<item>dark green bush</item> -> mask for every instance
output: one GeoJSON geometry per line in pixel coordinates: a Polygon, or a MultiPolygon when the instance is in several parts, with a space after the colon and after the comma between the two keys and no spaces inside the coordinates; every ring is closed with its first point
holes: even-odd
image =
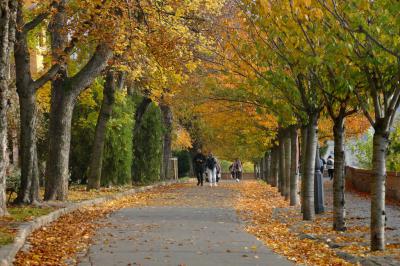
{"type": "MultiPolygon", "coordinates": [[[[134,110],[134,101],[123,91],[116,92],[116,101],[113,110],[112,116],[107,126],[107,132],[104,150],[102,173],[102,185],[123,185],[131,182],[131,176],[130,169],[132,158],[132,139],[134,110]]],[[[87,170],[90,160],[96,124],[103,96],[102,90],[104,81],[99,77],[87,92],[80,97],[74,111],[72,129],[70,163],[71,179],[75,182],[86,183],[87,177],[87,170]]]]}
{"type": "Polygon", "coordinates": [[[132,151],[133,119],[134,102],[131,98],[127,98],[123,104],[115,105],[112,118],[109,122],[108,126],[105,146],[104,153],[102,175],[102,184],[107,185],[111,184],[120,185],[131,183],[131,173],[132,151]]]}
{"type": "Polygon", "coordinates": [[[134,140],[134,156],[132,166],[133,181],[138,184],[144,184],[156,181],[160,179],[160,171],[162,151],[162,140],[163,128],[161,119],[161,115],[159,107],[152,103],[148,108],[145,114],[144,114],[142,123],[134,140]]]}

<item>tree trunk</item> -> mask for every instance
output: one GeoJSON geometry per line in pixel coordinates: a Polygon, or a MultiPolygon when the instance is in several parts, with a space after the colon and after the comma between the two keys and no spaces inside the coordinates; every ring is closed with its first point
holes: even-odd
{"type": "Polygon", "coordinates": [[[9,152],[11,156],[10,155],[11,162],[9,162],[13,165],[13,169],[17,169],[18,168],[20,164],[19,149],[20,144],[19,137],[19,127],[16,125],[10,128],[9,124],[8,126],[9,134],[9,144],[10,150],[9,152]]]}
{"type": "Polygon", "coordinates": [[[291,143],[291,163],[290,184],[290,206],[294,206],[298,205],[298,163],[299,156],[298,135],[296,127],[291,127],[290,131],[291,143]]]}
{"type": "Polygon", "coordinates": [[[66,200],[68,192],[69,166],[69,161],[72,115],[76,100],[79,94],[91,84],[93,80],[97,77],[106,66],[108,61],[112,54],[110,50],[105,46],[99,44],[95,53],[87,64],[74,77],[68,78],[65,70],[59,72],[58,79],[52,82],[51,108],[50,112],[49,133],[49,148],[46,173],[46,177],[45,200],[66,200]]]}
{"type": "Polygon", "coordinates": [[[301,152],[300,150],[301,157],[300,155],[301,161],[301,187],[300,194],[301,212],[304,213],[304,199],[305,183],[305,179],[306,157],[307,146],[308,132],[308,127],[306,126],[302,126],[301,129],[301,152]]]}
{"type": "Polygon", "coordinates": [[[345,217],[346,213],[345,206],[345,160],[344,137],[344,117],[339,116],[334,122],[333,133],[334,131],[334,153],[335,157],[334,164],[333,194],[333,229],[337,231],[345,231],[346,229],[345,217]]]}
{"type": "Polygon", "coordinates": [[[271,177],[271,153],[269,150],[267,153],[266,151],[265,158],[265,179],[267,183],[271,185],[271,180],[270,175],[271,177]]]}
{"type": "Polygon", "coordinates": [[[106,136],[107,124],[111,117],[112,113],[113,106],[115,102],[116,80],[116,72],[109,70],[107,74],[105,84],[103,90],[103,99],[98,118],[95,131],[95,135],[93,145],[90,163],[89,165],[87,190],[95,189],[99,189],[101,184],[101,177],[103,157],[104,148],[106,136]]]}
{"type": "Polygon", "coordinates": [[[262,157],[259,161],[260,169],[260,179],[263,180],[264,180],[264,161],[262,157]]]}
{"type": "Polygon", "coordinates": [[[304,182],[304,199],[303,220],[313,220],[315,216],[314,203],[314,184],[315,164],[317,143],[318,139],[317,134],[318,120],[318,116],[318,114],[310,115],[310,117],[308,128],[308,135],[306,148],[304,176],[302,182],[304,182]]]}
{"type": "MultiPolygon", "coordinates": [[[[133,137],[132,141],[133,143],[133,147],[136,145],[135,140],[140,130],[143,119],[143,117],[152,101],[150,98],[144,97],[143,98],[141,102],[137,107],[135,111],[134,118],[135,116],[135,122],[133,130],[133,137]]],[[[135,184],[135,181],[133,180],[134,174],[133,164],[132,163],[131,169],[132,183],[135,184]]],[[[133,153],[135,152],[135,148],[133,148],[132,152],[133,153]]],[[[133,154],[133,158],[135,157],[133,154]]]]}
{"type": "Polygon", "coordinates": [[[7,152],[7,112],[9,87],[8,87],[10,64],[10,57],[15,29],[15,22],[16,0],[1,0],[0,3],[0,217],[8,214],[6,206],[6,174],[9,160],[7,152]]]}
{"type": "Polygon", "coordinates": [[[280,192],[282,196],[284,196],[285,184],[285,160],[285,151],[284,138],[282,135],[282,133],[280,133],[279,136],[279,192],[280,192]]]}
{"type": "Polygon", "coordinates": [[[278,147],[276,146],[274,146],[272,150],[272,154],[271,169],[271,181],[272,179],[271,185],[274,187],[278,186],[278,175],[279,173],[278,168],[279,170],[278,164],[279,166],[278,147]]]}
{"type": "Polygon", "coordinates": [[[40,185],[39,174],[40,176],[39,168],[38,153],[37,155],[36,144],[34,147],[35,149],[33,153],[33,160],[32,179],[31,186],[29,195],[30,203],[32,204],[36,204],[40,201],[39,199],[40,195],[39,194],[40,185]]]}
{"type": "Polygon", "coordinates": [[[40,200],[37,198],[31,198],[29,196],[38,195],[38,191],[32,191],[32,189],[38,189],[38,186],[34,186],[35,178],[35,164],[37,164],[36,133],[37,108],[36,103],[35,89],[33,87],[33,82],[30,67],[30,55],[28,45],[27,32],[23,30],[24,22],[22,2],[19,2],[18,6],[17,19],[18,26],[21,28],[16,31],[16,40],[14,52],[16,75],[16,85],[19,98],[20,112],[20,133],[21,167],[21,182],[17,197],[15,202],[19,204],[28,204],[40,200]]]}
{"type": "Polygon", "coordinates": [[[389,142],[389,134],[381,129],[379,125],[375,127],[375,131],[373,139],[373,159],[372,157],[373,167],[372,171],[374,173],[371,185],[371,223],[370,227],[371,233],[371,250],[373,251],[385,249],[385,221],[386,217],[385,208],[385,193],[386,171],[386,158],[389,142]]]}
{"type": "Polygon", "coordinates": [[[289,200],[290,198],[290,189],[291,183],[290,185],[291,175],[291,138],[289,129],[286,129],[285,132],[285,145],[284,143],[285,149],[285,187],[284,192],[285,200],[289,200]]]}
{"type": "Polygon", "coordinates": [[[161,171],[161,180],[165,180],[169,177],[169,173],[170,159],[172,156],[172,138],[173,116],[171,108],[171,107],[165,104],[161,104],[160,107],[161,112],[163,121],[164,130],[163,143],[162,148],[163,146],[163,152],[160,173],[161,171]]]}
{"type": "Polygon", "coordinates": [[[315,214],[320,214],[324,213],[325,209],[324,202],[324,181],[323,177],[321,173],[321,169],[320,150],[318,141],[317,139],[317,144],[315,160],[314,171],[314,204],[315,214]]]}
{"type": "Polygon", "coordinates": [[[35,93],[30,93],[30,85],[27,86],[17,83],[17,89],[19,93],[21,127],[20,139],[21,151],[21,182],[17,197],[15,202],[21,204],[27,204],[39,201],[39,185],[35,184],[38,179],[38,172],[36,172],[38,162],[37,159],[36,134],[36,128],[37,110],[35,93]],[[26,90],[23,92],[20,90],[26,90]]]}
{"type": "Polygon", "coordinates": [[[54,81],[51,98],[51,104],[49,130],[49,147],[46,172],[45,200],[59,200],[63,201],[67,200],[69,175],[69,159],[71,130],[71,124],[74,105],[75,101],[75,97],[68,89],[64,87],[62,81],[54,81]]]}
{"type": "MultiPolygon", "coordinates": [[[[0,217],[8,214],[6,206],[6,172],[8,164],[7,143],[7,117],[6,119],[7,111],[7,103],[8,81],[3,74],[4,69],[0,69],[0,217]]],[[[2,25],[4,22],[0,20],[0,30],[3,30],[4,26],[2,25]]],[[[0,12],[4,12],[3,10],[4,6],[0,6],[1,10],[0,12]]],[[[1,49],[5,49],[2,46],[1,49]]],[[[2,57],[1,60],[5,60],[2,57]]],[[[0,64],[4,64],[2,61],[0,64]]],[[[4,68],[1,65],[0,68],[4,68]]],[[[1,37],[3,40],[3,36],[0,36],[1,37]]]]}

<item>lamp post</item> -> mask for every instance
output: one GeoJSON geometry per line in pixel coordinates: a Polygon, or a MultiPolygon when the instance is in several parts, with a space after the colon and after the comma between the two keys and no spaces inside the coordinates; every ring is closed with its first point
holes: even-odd
{"type": "Polygon", "coordinates": [[[324,204],[324,192],[323,179],[321,171],[320,151],[319,144],[317,144],[316,154],[315,165],[314,186],[314,200],[315,214],[319,214],[323,213],[325,209],[324,204]]]}

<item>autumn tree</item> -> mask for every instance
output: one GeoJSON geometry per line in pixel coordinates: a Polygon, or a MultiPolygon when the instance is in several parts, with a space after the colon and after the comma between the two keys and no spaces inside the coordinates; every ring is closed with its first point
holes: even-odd
{"type": "Polygon", "coordinates": [[[362,75],[359,80],[361,87],[354,88],[354,92],[359,100],[362,110],[374,129],[373,150],[372,162],[374,175],[371,186],[371,250],[385,250],[385,190],[386,168],[386,156],[389,144],[390,130],[400,103],[400,89],[398,72],[399,68],[400,54],[398,53],[399,43],[393,36],[393,31],[396,27],[398,11],[397,6],[393,7],[390,1],[373,2],[369,1],[353,1],[342,3],[335,1],[318,1],[323,8],[337,21],[347,36],[346,40],[348,45],[352,48],[352,61],[358,68],[362,75]],[[385,10],[385,15],[381,16],[381,10],[385,10]]]}
{"type": "MultiPolygon", "coordinates": [[[[135,3],[120,1],[112,1],[98,5],[83,0],[82,5],[76,5],[68,9],[66,3],[62,2],[59,12],[55,15],[51,23],[52,49],[54,58],[58,52],[68,45],[68,36],[65,29],[68,25],[66,17],[72,9],[74,21],[82,21],[78,30],[89,33],[84,35],[89,40],[95,42],[97,46],[87,63],[78,72],[71,76],[67,70],[68,66],[64,65],[62,70],[58,72],[57,78],[52,84],[52,108],[50,116],[50,124],[49,135],[54,136],[51,140],[46,174],[48,182],[45,195],[45,199],[65,199],[68,175],[68,165],[70,121],[74,100],[106,66],[112,54],[126,53],[126,50],[131,51],[131,55],[123,59],[135,59],[134,54],[141,49],[149,55],[150,61],[158,64],[163,60],[168,61],[169,57],[164,54],[161,60],[160,51],[165,50],[177,51],[178,46],[181,54],[186,54],[189,46],[185,41],[191,38],[182,38],[182,36],[191,37],[191,30],[192,24],[187,22],[191,18],[206,15],[210,12],[218,11],[220,3],[204,1],[180,4],[173,2],[160,5],[156,2],[145,2],[140,1],[135,3]],[[200,10],[201,6],[201,11],[194,15],[193,10],[200,10]],[[173,28],[169,25],[181,25],[173,28]]],[[[147,65],[146,57],[141,60],[147,65]]],[[[157,68],[152,72],[158,72],[157,68]]],[[[75,32],[75,28],[70,31],[75,32]]],[[[165,77],[161,75],[159,79],[165,77]]]]}

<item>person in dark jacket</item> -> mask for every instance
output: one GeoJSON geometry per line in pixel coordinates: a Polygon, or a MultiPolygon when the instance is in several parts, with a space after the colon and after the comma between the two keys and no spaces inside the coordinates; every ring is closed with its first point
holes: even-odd
{"type": "Polygon", "coordinates": [[[204,171],[205,167],[206,157],[199,148],[196,154],[193,159],[194,170],[198,181],[197,186],[201,185],[202,187],[203,185],[203,179],[204,171]]]}

